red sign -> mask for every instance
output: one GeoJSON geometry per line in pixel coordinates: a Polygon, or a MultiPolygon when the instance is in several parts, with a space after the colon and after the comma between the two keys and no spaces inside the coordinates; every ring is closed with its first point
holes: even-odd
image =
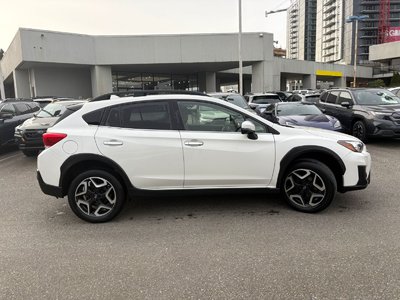
{"type": "Polygon", "coordinates": [[[391,42],[400,41],[400,27],[389,27],[387,31],[386,30],[385,39],[385,43],[391,42]]]}

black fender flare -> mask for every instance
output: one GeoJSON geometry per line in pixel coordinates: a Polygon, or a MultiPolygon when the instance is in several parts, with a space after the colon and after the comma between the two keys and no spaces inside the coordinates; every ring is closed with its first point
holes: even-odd
{"type": "MultiPolygon", "coordinates": [[[[69,178],[66,178],[66,174],[68,174],[70,170],[78,164],[90,161],[95,162],[100,162],[113,170],[117,174],[122,178],[124,186],[128,189],[133,188],[132,184],[129,179],[129,178],[121,166],[114,161],[108,158],[101,155],[93,154],[78,154],[70,156],[61,166],[60,169],[60,174],[59,185],[62,189],[64,196],[66,193],[65,189],[66,187],[62,184],[69,178]]],[[[93,168],[96,168],[95,164],[93,168]]]]}
{"type": "Polygon", "coordinates": [[[280,163],[280,168],[277,180],[277,184],[276,185],[278,189],[280,185],[282,180],[282,179],[291,163],[298,158],[307,154],[321,154],[328,155],[334,159],[338,163],[340,170],[341,175],[344,175],[346,171],[345,165],[340,157],[333,151],[327,148],[319,146],[300,146],[291,149],[282,159],[280,163]]]}

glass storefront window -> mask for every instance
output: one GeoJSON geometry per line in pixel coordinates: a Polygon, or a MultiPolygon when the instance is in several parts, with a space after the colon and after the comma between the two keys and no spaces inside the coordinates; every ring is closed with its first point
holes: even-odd
{"type": "Polygon", "coordinates": [[[164,74],[142,73],[137,73],[122,71],[114,71],[112,74],[112,79],[113,91],[118,92],[118,91],[141,90],[183,90],[198,91],[198,80],[197,74],[184,75],[174,74],[164,74]]]}

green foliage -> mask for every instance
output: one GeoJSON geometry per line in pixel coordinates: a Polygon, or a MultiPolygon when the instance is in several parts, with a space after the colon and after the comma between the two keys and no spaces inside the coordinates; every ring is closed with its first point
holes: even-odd
{"type": "Polygon", "coordinates": [[[382,79],[379,79],[372,81],[368,83],[368,87],[374,88],[385,87],[385,83],[382,79]]]}
{"type": "Polygon", "coordinates": [[[393,75],[392,79],[391,77],[390,85],[391,87],[395,87],[400,86],[400,74],[398,72],[394,72],[393,75]]]}

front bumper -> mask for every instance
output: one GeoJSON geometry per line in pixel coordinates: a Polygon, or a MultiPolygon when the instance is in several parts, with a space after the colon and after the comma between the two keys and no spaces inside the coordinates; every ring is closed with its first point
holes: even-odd
{"type": "Polygon", "coordinates": [[[49,185],[44,182],[39,171],[37,171],[37,179],[40,187],[43,193],[53,196],[57,198],[62,198],[64,197],[62,189],[60,187],[56,186],[49,185]]]}
{"type": "Polygon", "coordinates": [[[42,138],[43,132],[43,131],[38,132],[32,131],[28,131],[24,132],[15,132],[14,137],[16,143],[19,147],[19,149],[24,150],[43,150],[45,149],[42,138]]]}
{"type": "Polygon", "coordinates": [[[352,186],[341,187],[339,190],[339,192],[343,193],[345,192],[364,189],[370,184],[371,177],[371,173],[370,171],[367,175],[366,166],[358,166],[358,180],[356,185],[352,186]]]}
{"type": "Polygon", "coordinates": [[[370,132],[370,136],[373,137],[394,137],[392,138],[400,137],[400,125],[393,121],[389,120],[376,120],[376,118],[373,122],[373,125],[370,132]]]}

